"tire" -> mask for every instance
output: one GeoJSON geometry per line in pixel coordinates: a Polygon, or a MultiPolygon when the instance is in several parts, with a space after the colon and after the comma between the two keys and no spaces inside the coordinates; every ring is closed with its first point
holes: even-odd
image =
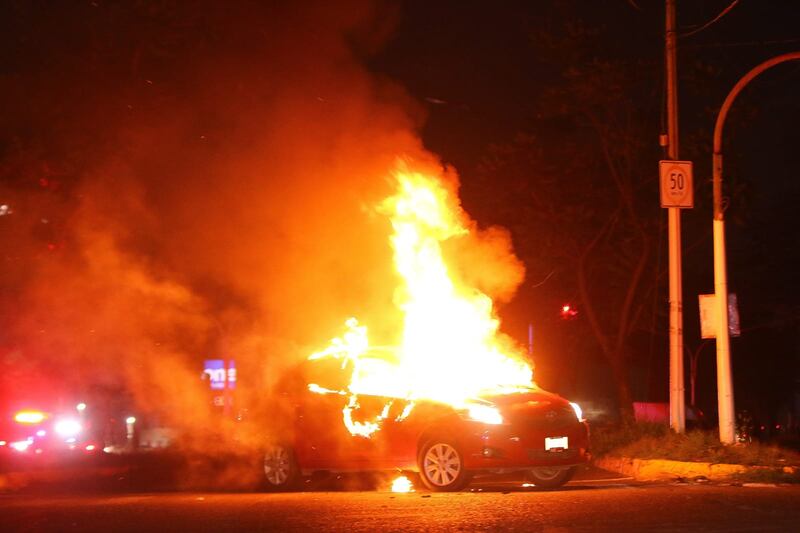
{"type": "Polygon", "coordinates": [[[265,490],[273,492],[288,491],[295,490],[298,486],[301,478],[299,466],[295,458],[294,452],[290,447],[280,444],[268,446],[264,451],[261,462],[263,486],[265,490]]]}
{"type": "Polygon", "coordinates": [[[471,476],[465,468],[464,457],[457,445],[446,439],[434,438],[426,442],[419,450],[418,463],[420,472],[419,476],[424,486],[433,491],[442,492],[452,492],[461,490],[469,483],[471,476]]]}
{"type": "Polygon", "coordinates": [[[576,472],[577,468],[573,466],[568,468],[552,467],[540,467],[531,469],[527,473],[527,478],[538,487],[549,488],[554,488],[562,486],[570,480],[576,472]]]}

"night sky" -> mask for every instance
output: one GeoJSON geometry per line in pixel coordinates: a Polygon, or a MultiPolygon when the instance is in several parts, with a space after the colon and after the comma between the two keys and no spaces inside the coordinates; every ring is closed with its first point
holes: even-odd
{"type": "MultiPolygon", "coordinates": [[[[531,326],[538,383],[582,401],[615,402],[614,378],[590,325],[577,276],[579,255],[619,205],[602,147],[621,165],[638,223],[623,218],[605,235],[585,265],[593,308],[610,334],[641,246],[647,245],[645,267],[632,302],[633,316],[620,346],[634,401],[667,401],[668,382],[666,214],[658,199],[659,134],[664,131],[663,2],[651,0],[504,2],[442,1],[295,3],[140,2],[5,2],[0,11],[0,88],[0,203],[14,210],[0,219],[4,259],[0,273],[0,354],[7,396],[43,379],[85,388],[95,381],[109,387],[155,387],[167,398],[170,390],[155,374],[190,377],[202,353],[239,352],[250,374],[269,384],[275,373],[256,370],[264,355],[291,353],[293,358],[332,336],[341,317],[351,312],[374,313],[392,297],[385,278],[378,273],[386,260],[383,247],[361,244],[382,231],[371,218],[358,227],[363,205],[386,195],[386,185],[370,178],[400,154],[448,165],[460,176],[462,205],[481,227],[507,227],[527,274],[514,299],[499,308],[504,330],[524,346],[531,326]],[[567,302],[579,311],[567,321],[558,312],[567,302]],[[96,304],[111,293],[114,304],[96,304]]],[[[731,341],[737,408],[751,410],[764,420],[783,420],[788,409],[799,410],[800,358],[797,226],[800,62],[790,62],[766,72],[741,94],[729,116],[724,138],[729,287],[738,295],[743,337],[731,341]]],[[[713,293],[711,233],[711,134],[717,110],[737,79],[764,59],[800,49],[800,6],[793,2],[741,0],[719,21],[700,29],[732,3],[728,0],[686,1],[677,2],[680,158],[694,161],[695,209],[683,212],[684,329],[687,353],[700,348],[697,294],[713,293]]],[[[713,341],[700,354],[698,405],[711,414],[716,408],[713,341]]]]}

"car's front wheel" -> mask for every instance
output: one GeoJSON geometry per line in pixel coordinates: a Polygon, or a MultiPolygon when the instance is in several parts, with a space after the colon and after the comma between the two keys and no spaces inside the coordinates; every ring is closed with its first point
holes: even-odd
{"type": "Polygon", "coordinates": [[[300,477],[300,470],[296,460],[292,449],[284,445],[277,444],[266,447],[263,456],[263,479],[265,489],[271,491],[286,491],[295,489],[299,483],[300,477]]]}
{"type": "Polygon", "coordinates": [[[455,444],[445,439],[431,439],[421,447],[418,460],[421,480],[428,489],[435,491],[457,491],[463,489],[469,482],[471,476],[465,468],[463,455],[455,444]]]}
{"type": "Polygon", "coordinates": [[[551,488],[562,486],[572,478],[576,471],[576,467],[539,467],[531,469],[527,473],[527,477],[535,485],[540,487],[551,488]]]}

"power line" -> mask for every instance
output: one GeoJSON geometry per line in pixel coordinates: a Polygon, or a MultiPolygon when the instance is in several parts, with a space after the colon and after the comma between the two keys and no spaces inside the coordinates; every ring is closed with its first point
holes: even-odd
{"type": "Polygon", "coordinates": [[[680,49],[712,48],[734,47],[757,46],[784,44],[796,43],[800,42],[800,38],[793,38],[789,39],[774,40],[760,41],[727,42],[702,43],[682,45],[680,49]]]}
{"type": "Polygon", "coordinates": [[[739,0],[735,0],[729,5],[721,12],[714,18],[705,24],[698,28],[689,32],[683,34],[679,34],[678,37],[681,38],[688,37],[696,34],[706,29],[718,21],[722,18],[736,6],[739,2],[739,0]]]}

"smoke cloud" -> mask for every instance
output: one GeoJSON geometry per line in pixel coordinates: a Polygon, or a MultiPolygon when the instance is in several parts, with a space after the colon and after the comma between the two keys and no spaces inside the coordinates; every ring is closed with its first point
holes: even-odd
{"type": "MultiPolygon", "coordinates": [[[[63,6],[45,15],[32,7],[7,8],[15,21],[32,23],[39,44],[15,44],[22,56],[14,71],[0,78],[3,98],[20,103],[5,121],[1,200],[15,206],[15,213],[0,220],[6,245],[2,354],[10,395],[32,385],[20,376],[37,374],[37,387],[78,392],[101,386],[131,391],[137,409],[157,415],[163,425],[206,431],[216,423],[208,410],[208,384],[200,379],[204,358],[234,358],[239,372],[237,402],[255,409],[285,370],[328,342],[349,315],[369,324],[372,337],[389,343],[398,332],[399,316],[392,302],[397,284],[389,241],[390,225],[374,208],[392,192],[391,170],[400,156],[426,172],[443,173],[439,161],[423,149],[418,135],[425,113],[396,83],[370,74],[362,64],[389,37],[397,12],[373,2],[256,3],[158,2],[153,6],[63,6]]],[[[508,300],[523,274],[504,231],[488,230],[449,251],[461,258],[457,274],[493,296],[508,300]],[[470,264],[497,264],[495,269],[470,270],[470,264]]],[[[450,170],[447,179],[457,188],[457,178],[450,170]]]]}

